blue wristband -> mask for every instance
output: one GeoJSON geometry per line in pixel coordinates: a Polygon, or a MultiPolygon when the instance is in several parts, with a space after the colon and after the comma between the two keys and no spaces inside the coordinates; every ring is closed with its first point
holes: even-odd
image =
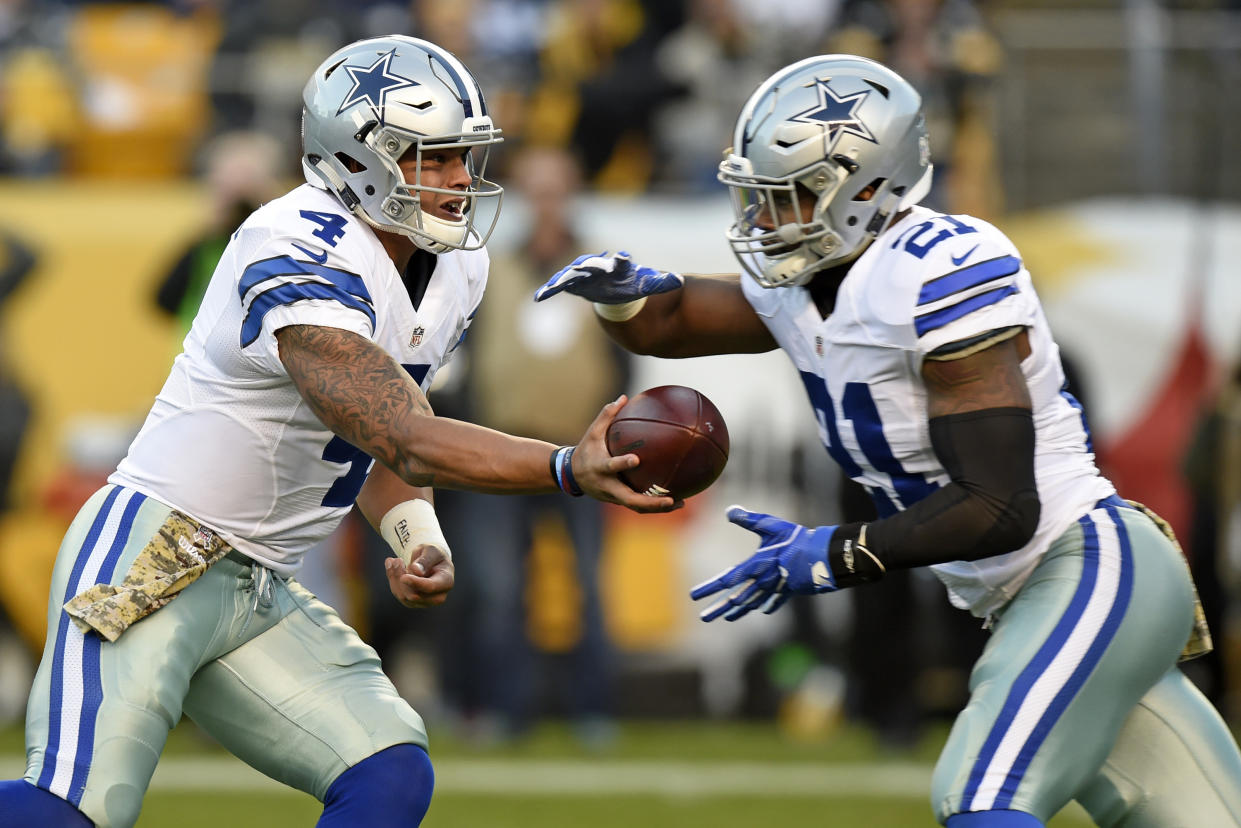
{"type": "Polygon", "coordinates": [[[551,466],[554,479],[558,487],[565,493],[575,497],[585,494],[578,484],[572,471],[571,460],[576,446],[564,446],[556,449],[551,456],[551,466]]]}

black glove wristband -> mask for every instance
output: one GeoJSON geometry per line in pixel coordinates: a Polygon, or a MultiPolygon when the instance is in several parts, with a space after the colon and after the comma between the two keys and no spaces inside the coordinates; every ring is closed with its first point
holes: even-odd
{"type": "Polygon", "coordinates": [[[878,556],[867,547],[866,540],[867,523],[853,523],[837,526],[829,543],[827,555],[828,563],[837,586],[841,589],[879,580],[886,573],[886,568],[878,556]]]}

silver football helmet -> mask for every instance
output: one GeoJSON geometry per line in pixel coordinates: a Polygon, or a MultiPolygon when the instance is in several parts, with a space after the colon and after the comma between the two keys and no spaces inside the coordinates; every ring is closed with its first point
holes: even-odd
{"type": "Polygon", "coordinates": [[[718,179],[730,188],[735,218],[726,235],[744,270],[766,288],[807,283],[817,271],[859,255],[876,235],[888,227],[896,213],[919,202],[930,189],[932,166],[920,96],[909,83],[880,63],[850,55],[822,55],[802,60],[775,73],[752,94],[737,120],[732,145],[719,167],[718,179]],[[799,208],[801,195],[815,203],[809,217],[799,208]]]}
{"type": "Polygon", "coordinates": [[[308,183],[334,192],[349,210],[377,229],[409,236],[419,247],[439,254],[451,249],[477,249],[487,241],[498,219],[502,188],[484,178],[489,148],[503,139],[487,112],[484,96],[473,76],[454,55],[429,42],[406,36],[394,35],[355,42],[337,51],[317,68],[303,91],[302,167],[308,183]],[[448,146],[468,153],[466,160],[472,182],[464,192],[422,185],[422,154],[448,146]],[[458,218],[450,220],[422,211],[419,198],[423,192],[463,196],[458,218]],[[474,227],[481,199],[495,199],[495,207],[485,232],[474,227]],[[407,183],[397,162],[411,152],[417,153],[418,172],[413,183],[407,183]]]}

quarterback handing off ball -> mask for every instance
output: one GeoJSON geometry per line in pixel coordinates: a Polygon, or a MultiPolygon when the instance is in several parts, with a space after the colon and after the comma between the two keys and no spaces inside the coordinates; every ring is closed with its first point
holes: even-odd
{"type": "Polygon", "coordinates": [[[613,456],[632,453],[640,458],[641,464],[620,476],[634,490],[654,496],[669,495],[679,499],[690,497],[704,490],[719,477],[728,459],[729,441],[727,426],[715,405],[698,391],[684,386],[669,385],[651,388],[632,397],[615,417],[607,432],[607,446],[613,456]]]}

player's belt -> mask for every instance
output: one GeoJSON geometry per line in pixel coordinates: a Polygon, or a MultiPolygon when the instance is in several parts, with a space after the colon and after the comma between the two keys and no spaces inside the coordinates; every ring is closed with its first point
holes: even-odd
{"type": "Polygon", "coordinates": [[[65,604],[64,609],[83,632],[93,631],[109,641],[115,641],[128,627],[167,604],[223,557],[237,556],[248,564],[251,560],[237,552],[216,533],[183,513],[173,510],[137,556],[120,585],[97,584],[86,589],[65,604]]]}

